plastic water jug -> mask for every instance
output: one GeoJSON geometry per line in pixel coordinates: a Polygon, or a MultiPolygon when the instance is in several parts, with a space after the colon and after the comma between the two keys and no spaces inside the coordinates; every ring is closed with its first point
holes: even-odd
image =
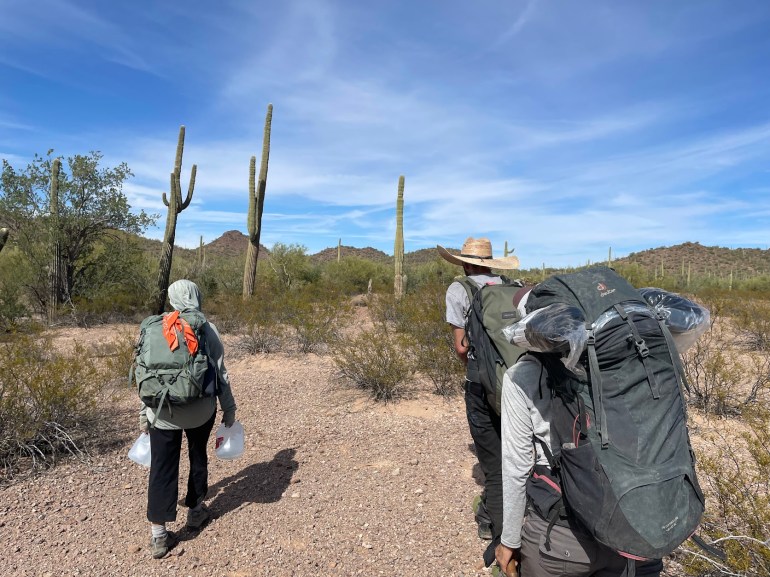
{"type": "Polygon", "coordinates": [[[134,443],[128,453],[128,457],[133,461],[138,464],[145,467],[150,467],[151,461],[151,454],[150,435],[147,433],[141,433],[134,443]]]}
{"type": "Polygon", "coordinates": [[[236,459],[242,455],[244,450],[244,431],[240,422],[236,421],[231,427],[227,428],[223,423],[218,427],[215,437],[215,453],[217,458],[225,460],[229,460],[236,459]]]}

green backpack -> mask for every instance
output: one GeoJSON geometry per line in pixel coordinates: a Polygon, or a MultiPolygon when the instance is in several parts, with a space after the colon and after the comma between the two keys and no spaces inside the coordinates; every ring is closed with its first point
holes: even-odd
{"type": "Polygon", "coordinates": [[[140,336],[135,348],[135,355],[129,380],[136,383],[139,396],[145,405],[157,410],[165,405],[171,410],[173,406],[184,405],[202,397],[210,397],[216,395],[216,369],[209,366],[210,362],[206,344],[204,327],[207,322],[203,314],[198,311],[186,311],[180,313],[178,318],[184,328],[185,322],[191,329],[198,347],[195,353],[191,353],[186,343],[184,330],[175,329],[177,344],[173,351],[164,333],[163,320],[170,314],[149,316],[143,320],[140,326],[140,336]]]}
{"type": "Polygon", "coordinates": [[[501,398],[503,378],[506,371],[526,351],[508,342],[501,330],[519,319],[520,315],[517,306],[522,284],[502,277],[502,284],[486,284],[480,288],[468,277],[459,280],[468,293],[470,304],[465,329],[469,344],[466,378],[471,382],[480,383],[483,387],[488,401],[498,415],[501,411],[501,398]]]}

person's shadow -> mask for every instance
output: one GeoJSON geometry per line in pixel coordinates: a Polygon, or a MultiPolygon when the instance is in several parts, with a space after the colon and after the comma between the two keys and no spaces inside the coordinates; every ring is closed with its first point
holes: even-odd
{"type": "MultiPolygon", "coordinates": [[[[269,503],[278,501],[289,486],[294,472],[298,469],[299,463],[294,459],[296,448],[286,448],[276,453],[271,461],[252,464],[235,474],[221,480],[209,488],[207,496],[208,506],[213,518],[221,517],[234,510],[245,503],[269,503]]],[[[194,538],[196,534],[205,529],[205,525],[199,530],[187,530],[187,538],[194,538]]],[[[180,540],[186,540],[184,536],[180,536],[180,540]]]]}

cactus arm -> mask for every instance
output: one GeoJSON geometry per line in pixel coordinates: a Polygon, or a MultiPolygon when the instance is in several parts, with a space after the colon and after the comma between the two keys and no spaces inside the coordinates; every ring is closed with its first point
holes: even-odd
{"type": "MultiPolygon", "coordinates": [[[[197,171],[197,165],[193,165],[191,172],[190,180],[187,193],[185,200],[181,205],[180,211],[186,209],[189,205],[192,199],[197,171]]],[[[180,191],[180,200],[181,198],[181,189],[180,191]]]]}

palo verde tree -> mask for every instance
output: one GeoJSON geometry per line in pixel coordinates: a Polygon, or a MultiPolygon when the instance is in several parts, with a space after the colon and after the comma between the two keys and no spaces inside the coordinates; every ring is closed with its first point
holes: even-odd
{"type": "Polygon", "coordinates": [[[243,280],[243,299],[248,299],[253,296],[257,267],[264,199],[268,169],[273,105],[269,103],[267,110],[263,138],[263,145],[259,180],[255,184],[255,164],[256,160],[253,155],[250,160],[249,205],[247,219],[248,234],[249,238],[243,280]]]}
{"type": "Polygon", "coordinates": [[[142,211],[132,212],[122,186],[132,174],[125,162],[113,167],[101,167],[102,154],[98,152],[68,157],[66,169],[63,164],[57,172],[53,167],[59,160],[49,151],[45,158],[37,155],[25,169],[16,169],[7,160],[3,160],[0,178],[0,225],[9,230],[29,270],[23,284],[32,303],[36,303],[41,312],[46,312],[53,296],[52,283],[53,247],[58,246],[60,269],[57,292],[61,299],[68,302],[82,291],[91,289],[88,282],[90,269],[104,265],[104,258],[111,258],[111,253],[103,251],[104,243],[120,239],[121,232],[140,234],[153,224],[155,216],[142,211]],[[54,219],[51,213],[53,208],[57,213],[54,219]]]}
{"type": "Polygon", "coordinates": [[[186,199],[182,201],[181,186],[181,177],[185,132],[185,126],[180,126],[174,171],[170,175],[170,189],[168,197],[164,191],[161,199],[168,208],[166,225],[159,264],[158,285],[154,310],[156,314],[162,314],[165,306],[172,262],[176,227],[178,214],[189,206],[193,194],[197,169],[197,164],[192,166],[190,179],[186,199]]]}

